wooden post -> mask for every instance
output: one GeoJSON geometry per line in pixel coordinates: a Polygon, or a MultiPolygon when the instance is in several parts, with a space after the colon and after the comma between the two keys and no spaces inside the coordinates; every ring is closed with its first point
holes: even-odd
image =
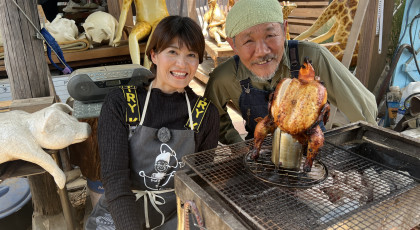
{"type": "MultiPolygon", "coordinates": [[[[5,64],[10,83],[12,95],[13,99],[21,99],[50,96],[47,75],[48,68],[45,57],[42,41],[35,37],[36,31],[22,13],[21,13],[12,0],[0,0],[0,31],[3,37],[5,50],[5,64]]],[[[34,209],[34,214],[43,215],[54,215],[61,212],[61,206],[59,197],[57,193],[57,188],[51,175],[47,174],[43,174],[29,177],[29,183],[31,190],[34,209]]],[[[28,16],[35,26],[39,29],[39,21],[36,0],[16,0],[18,4],[28,16]]]]}
{"type": "Polygon", "coordinates": [[[369,6],[368,10],[369,12],[366,16],[365,22],[361,32],[361,40],[359,50],[356,77],[359,79],[367,79],[364,83],[372,92],[385,66],[387,57],[388,47],[390,41],[391,27],[393,17],[394,1],[384,1],[383,22],[383,27],[382,50],[381,54],[378,53],[379,36],[377,36],[375,32],[377,9],[378,0],[374,6],[369,6]],[[374,7],[374,14],[371,7],[374,7]],[[367,47],[371,45],[371,48],[367,47]]]}
{"type": "MultiPolygon", "coordinates": [[[[13,0],[0,0],[0,31],[3,35],[5,54],[5,67],[10,81],[11,91],[13,99],[22,99],[49,96],[49,91],[47,74],[48,68],[44,55],[43,44],[41,40],[35,38],[36,32],[24,15],[20,12],[13,2],[13,0]]],[[[37,27],[39,31],[39,21],[36,0],[17,0],[17,2],[37,27]]]]}
{"type": "Polygon", "coordinates": [[[370,61],[374,52],[375,52],[374,48],[376,27],[377,17],[376,19],[377,11],[377,7],[379,0],[370,0],[369,5],[368,3],[366,15],[364,21],[362,30],[360,34],[360,44],[358,56],[358,61],[357,65],[356,76],[362,83],[366,87],[368,87],[370,65],[372,64],[370,61]]]}

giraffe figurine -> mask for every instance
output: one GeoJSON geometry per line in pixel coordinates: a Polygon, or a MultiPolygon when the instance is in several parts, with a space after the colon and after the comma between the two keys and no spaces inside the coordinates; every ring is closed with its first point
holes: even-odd
{"type": "MultiPolygon", "coordinates": [[[[139,46],[138,41],[144,39],[150,35],[157,25],[164,17],[169,16],[165,0],[134,0],[136,12],[136,21],[135,25],[131,31],[129,35],[129,46],[130,56],[133,64],[140,64],[140,50],[139,46]]],[[[133,0],[123,0],[123,3],[119,20],[119,24],[114,41],[114,46],[118,46],[120,42],[122,35],[123,28],[125,24],[127,16],[128,11],[133,3],[133,0]]],[[[144,60],[145,61],[144,65],[147,69],[150,65],[150,62],[146,56],[144,60]]],[[[150,44],[148,40],[147,45],[150,44]]]]}
{"type": "MultiPolygon", "coordinates": [[[[203,24],[202,32],[204,36],[208,35],[216,41],[219,47],[227,43],[226,41],[222,42],[221,38],[226,39],[225,27],[226,17],[225,13],[223,11],[219,6],[217,3],[217,0],[208,0],[208,4],[209,10],[204,14],[203,19],[204,23],[203,24]]],[[[228,4],[228,8],[231,8],[235,2],[233,1],[235,0],[229,0],[228,4]]]]}
{"type": "MultiPolygon", "coordinates": [[[[283,1],[281,7],[282,5],[283,19],[285,21],[287,21],[288,17],[293,10],[297,7],[296,3],[291,3],[288,1],[283,1]]],[[[289,27],[287,23],[286,26],[286,39],[289,40],[290,40],[290,38],[289,27]]]]}
{"type": "MultiPolygon", "coordinates": [[[[317,37],[309,40],[316,43],[321,43],[330,38],[334,35],[333,42],[339,43],[329,47],[328,49],[337,59],[341,61],[343,57],[347,42],[353,22],[354,18],[357,8],[359,0],[333,0],[318,18],[312,26],[298,36],[293,39],[298,40],[304,40],[310,36],[320,28],[330,19],[334,17],[335,21],[334,25],[325,33],[317,37]]],[[[357,63],[357,57],[359,44],[360,40],[360,36],[359,36],[353,55],[352,60],[350,66],[355,66],[357,63]]]]}

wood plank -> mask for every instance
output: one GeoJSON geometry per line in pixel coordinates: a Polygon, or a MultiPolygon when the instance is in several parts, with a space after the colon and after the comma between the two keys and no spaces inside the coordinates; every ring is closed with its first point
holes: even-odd
{"type": "Polygon", "coordinates": [[[0,112],[3,112],[10,111],[10,106],[12,102],[11,100],[7,101],[0,101],[0,112]]]}
{"type": "Polygon", "coordinates": [[[45,15],[44,11],[42,7],[43,6],[38,4],[37,7],[38,12],[40,19],[40,21],[45,23],[47,20],[46,16],[45,15]],[[42,21],[41,19],[42,17],[42,21]]]}
{"type": "Polygon", "coordinates": [[[347,43],[343,57],[342,61],[343,65],[349,68],[352,57],[359,35],[366,13],[368,6],[369,0],[365,0],[367,1],[360,1],[358,5],[353,23],[347,43]]]}
{"type": "Polygon", "coordinates": [[[306,7],[313,8],[319,7],[324,8],[329,5],[329,1],[293,1],[297,6],[298,8],[302,8],[306,7]]]}
{"type": "Polygon", "coordinates": [[[10,105],[10,110],[21,110],[30,113],[36,112],[53,104],[55,100],[53,96],[47,96],[49,97],[30,98],[24,99],[12,100],[11,104],[10,105]]]}
{"type": "Polygon", "coordinates": [[[355,72],[362,74],[356,74],[356,77],[360,80],[362,84],[366,87],[368,86],[369,76],[369,71],[368,71],[371,67],[371,63],[370,61],[372,57],[374,50],[373,51],[375,41],[376,25],[377,19],[376,14],[377,16],[377,10],[378,0],[370,0],[370,1],[367,7],[366,14],[363,24],[363,30],[361,31],[360,38],[359,50],[358,54],[357,71],[355,72]]]}
{"type": "Polygon", "coordinates": [[[229,57],[233,56],[234,54],[234,52],[230,46],[231,45],[225,44],[220,47],[218,47],[215,40],[211,39],[206,39],[205,44],[205,48],[206,52],[210,55],[214,62],[214,65],[217,66],[218,64],[218,58],[229,57]]]}
{"type": "Polygon", "coordinates": [[[4,60],[5,59],[1,59],[0,62],[0,71],[6,71],[4,60]]]}
{"type": "MultiPolygon", "coordinates": [[[[70,63],[70,66],[73,68],[83,67],[96,66],[103,64],[110,63],[115,63],[132,64],[130,55],[122,55],[124,56],[106,57],[86,60],[74,61],[70,63]]],[[[55,69],[55,67],[51,65],[49,65],[50,70],[51,69],[55,69]]]]}
{"type": "MultiPolygon", "coordinates": [[[[370,68],[365,71],[356,71],[356,77],[364,78],[366,77],[360,76],[365,74],[368,80],[368,84],[367,85],[369,90],[373,91],[386,64],[387,56],[387,45],[389,44],[391,37],[391,33],[392,27],[386,25],[391,25],[393,19],[393,15],[392,15],[394,7],[394,3],[391,1],[384,1],[384,13],[383,24],[384,26],[383,31],[382,50],[382,54],[377,53],[379,41],[379,36],[374,35],[370,38],[374,41],[374,46],[372,50],[372,56],[367,61],[371,63],[370,68]]],[[[360,53],[363,52],[363,42],[361,41],[359,49],[359,55],[358,59],[361,58],[360,53]]],[[[362,28],[362,37],[364,36],[363,34],[364,28],[362,28]]],[[[358,62],[357,66],[361,65],[358,62]]],[[[362,58],[361,63],[364,62],[362,58]]]]}
{"type": "MultiPolygon", "coordinates": [[[[34,60],[36,68],[34,72],[36,77],[33,77],[33,75],[30,75],[31,87],[35,87],[38,89],[32,89],[34,93],[33,92],[34,97],[42,97],[48,95],[53,95],[53,92],[50,92],[51,87],[50,86],[48,77],[51,77],[46,61],[42,60],[42,52],[44,51],[43,42],[33,38],[34,34],[28,38],[31,38],[33,53],[36,53],[34,60]],[[40,42],[41,46],[38,45],[40,42]]],[[[31,10],[28,10],[31,15],[30,17],[35,19],[32,22],[36,25],[40,25],[40,19],[37,6],[37,1],[24,1],[28,4],[27,6],[31,10]]],[[[38,30],[41,28],[37,26],[38,30]]]]}
{"type": "Polygon", "coordinates": [[[290,24],[297,25],[301,25],[312,26],[314,22],[314,20],[310,19],[300,18],[296,18],[292,16],[289,16],[289,18],[287,20],[289,24],[290,27],[290,24]]]}
{"type": "Polygon", "coordinates": [[[292,34],[296,34],[298,35],[302,33],[311,27],[312,26],[306,25],[289,25],[289,33],[292,34]]]}
{"type": "MultiPolygon", "coordinates": [[[[323,12],[329,4],[328,0],[321,1],[321,0],[316,1],[312,1],[308,0],[309,1],[293,1],[297,4],[297,8],[292,11],[288,18],[289,32],[291,39],[299,35],[311,27],[317,19],[323,12]]],[[[309,38],[313,38],[322,33],[320,31],[309,38]]]]}
{"type": "Polygon", "coordinates": [[[214,61],[211,59],[205,59],[199,66],[195,75],[196,78],[202,82],[202,83],[207,84],[207,83],[209,79],[209,74],[214,68],[214,61]]]}
{"type": "Polygon", "coordinates": [[[289,17],[293,17],[306,18],[316,19],[321,15],[324,10],[324,8],[301,8],[297,7],[299,8],[294,9],[289,16],[289,17]]]}
{"type": "MultiPolygon", "coordinates": [[[[5,59],[7,55],[8,62],[14,63],[18,61],[17,55],[23,52],[19,47],[13,48],[14,46],[10,44],[14,41],[13,28],[19,28],[19,24],[11,24],[17,22],[19,16],[15,6],[13,6],[15,10],[12,12],[10,12],[10,17],[0,17],[2,30],[2,37],[4,42],[4,46],[5,50],[13,50],[13,52],[9,52],[5,53],[5,59]]],[[[20,79],[12,77],[10,83],[14,85],[15,81],[17,86],[18,84],[22,90],[18,91],[25,91],[26,88],[29,88],[25,82],[20,83],[20,79]]],[[[0,1],[0,8],[6,11],[1,15],[8,15],[9,13],[8,8],[11,7],[12,2],[0,1]]],[[[5,68],[10,72],[14,72],[18,77],[20,74],[17,69],[20,69],[13,65],[9,65],[5,68]]],[[[20,31],[16,31],[18,37],[21,36],[20,31]]],[[[28,97],[31,95],[27,96],[28,97]]]]}
{"type": "MultiPolygon", "coordinates": [[[[82,61],[96,59],[114,57],[120,56],[129,55],[129,49],[128,45],[122,45],[124,46],[113,47],[105,46],[84,51],[78,52],[64,53],[64,57],[66,61],[68,63],[76,61],[82,61]]],[[[140,51],[142,54],[145,52],[145,48],[146,44],[144,43],[140,43],[140,51]]],[[[58,59],[55,55],[51,55],[54,62],[58,63],[58,59]]]]}
{"type": "MultiPolygon", "coordinates": [[[[5,55],[6,59],[5,66],[9,75],[14,99],[18,99],[44,96],[49,95],[48,81],[47,76],[47,65],[44,59],[43,52],[43,46],[42,41],[34,38],[36,31],[21,12],[20,13],[12,1],[4,1],[0,15],[7,15],[10,17],[1,17],[2,33],[5,46],[5,55]]],[[[39,20],[36,1],[18,1],[19,5],[27,14],[30,19],[37,25],[39,25],[39,20]]]]}

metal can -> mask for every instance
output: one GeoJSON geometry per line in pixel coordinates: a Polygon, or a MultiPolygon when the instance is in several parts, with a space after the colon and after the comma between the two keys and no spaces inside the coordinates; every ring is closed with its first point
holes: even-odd
{"type": "Polygon", "coordinates": [[[273,139],[272,148],[272,154],[271,159],[274,164],[278,167],[289,169],[298,170],[300,169],[302,158],[302,145],[295,139],[289,134],[284,132],[281,132],[280,128],[276,128],[273,139]]]}

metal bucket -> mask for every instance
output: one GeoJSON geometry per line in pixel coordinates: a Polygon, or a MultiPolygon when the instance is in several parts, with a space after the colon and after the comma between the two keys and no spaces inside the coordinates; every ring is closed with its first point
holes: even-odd
{"type": "Polygon", "coordinates": [[[302,158],[302,145],[295,139],[289,134],[284,132],[281,132],[280,128],[276,128],[273,139],[272,148],[272,152],[271,161],[278,167],[289,169],[298,170],[300,169],[302,158]]]}

